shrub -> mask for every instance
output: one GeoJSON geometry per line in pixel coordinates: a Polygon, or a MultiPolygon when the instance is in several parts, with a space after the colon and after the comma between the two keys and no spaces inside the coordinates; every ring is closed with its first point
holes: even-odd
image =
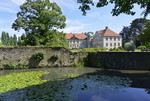
{"type": "Polygon", "coordinates": [[[108,49],[104,48],[82,48],[84,49],[79,49],[78,52],[104,52],[108,49]]]}
{"type": "Polygon", "coordinates": [[[71,66],[74,67],[84,67],[84,63],[81,63],[73,62],[71,66]]]}
{"type": "Polygon", "coordinates": [[[53,54],[55,55],[51,56],[51,59],[57,60],[59,57],[57,54],[53,54]]]}
{"type": "Polygon", "coordinates": [[[35,54],[33,54],[33,58],[38,61],[40,61],[44,59],[44,53],[43,52],[39,52],[35,54]]]}
{"type": "Polygon", "coordinates": [[[24,69],[29,68],[27,67],[22,64],[14,64],[11,62],[8,63],[3,65],[5,69],[24,69]]]}
{"type": "Polygon", "coordinates": [[[108,51],[115,52],[122,52],[126,51],[122,48],[124,47],[120,47],[116,48],[113,48],[108,51]]]}
{"type": "Polygon", "coordinates": [[[16,67],[16,65],[11,62],[8,63],[3,65],[5,69],[15,69],[16,67]]]}
{"type": "Polygon", "coordinates": [[[124,47],[126,51],[135,51],[135,47],[136,48],[134,44],[135,43],[130,42],[126,42],[128,43],[125,43],[124,47]]]}
{"type": "Polygon", "coordinates": [[[150,42],[146,42],[143,44],[147,47],[145,48],[150,48],[150,42]]]}
{"type": "Polygon", "coordinates": [[[138,46],[137,49],[145,49],[147,47],[145,46],[138,46]]]}

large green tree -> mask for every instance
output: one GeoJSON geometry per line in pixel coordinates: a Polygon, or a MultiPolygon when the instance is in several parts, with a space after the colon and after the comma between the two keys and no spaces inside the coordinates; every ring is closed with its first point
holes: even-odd
{"type": "MultiPolygon", "coordinates": [[[[60,46],[62,46],[68,43],[67,42],[65,39],[64,34],[58,31],[58,29],[63,29],[66,25],[65,23],[66,19],[64,15],[63,15],[60,7],[54,2],[51,3],[50,0],[27,0],[24,4],[20,6],[21,11],[17,13],[17,18],[14,23],[13,22],[12,28],[19,31],[21,29],[23,29],[25,32],[25,37],[24,39],[25,45],[29,45],[33,46],[38,45],[45,45],[49,43],[50,43],[51,38],[56,38],[63,37],[64,40],[58,42],[60,42],[64,44],[60,46]],[[52,34],[56,34],[56,32],[58,36],[52,34]]],[[[56,42],[55,44],[60,44],[56,42]]],[[[52,43],[51,46],[53,46],[52,43]]]]}
{"type": "Polygon", "coordinates": [[[138,37],[140,41],[141,41],[143,45],[148,46],[146,47],[150,48],[150,20],[148,20],[145,24],[144,28],[141,33],[138,37]]]}
{"type": "MultiPolygon", "coordinates": [[[[112,13],[113,16],[117,16],[122,13],[123,13],[130,15],[128,14],[133,15],[136,13],[133,11],[133,9],[135,5],[136,4],[140,6],[138,7],[145,9],[143,12],[145,18],[148,14],[149,12],[150,14],[150,0],[99,0],[96,5],[96,7],[103,7],[109,5],[107,4],[112,4],[114,5],[114,9],[113,7],[111,14],[112,13]]],[[[91,4],[94,5],[94,1],[93,3],[94,0],[77,0],[78,3],[81,3],[81,6],[79,7],[85,16],[87,10],[90,10],[90,6],[91,4]]]]}

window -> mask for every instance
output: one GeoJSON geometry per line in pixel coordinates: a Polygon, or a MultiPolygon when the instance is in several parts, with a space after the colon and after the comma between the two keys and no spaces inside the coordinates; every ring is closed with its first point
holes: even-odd
{"type": "Polygon", "coordinates": [[[108,46],[108,43],[106,43],[106,46],[108,46]]]}
{"type": "Polygon", "coordinates": [[[116,41],[116,38],[114,36],[114,41],[116,41]]]}
{"type": "Polygon", "coordinates": [[[116,46],[116,43],[114,43],[114,46],[116,46]]]}
{"type": "Polygon", "coordinates": [[[110,43],[110,46],[112,46],[112,43],[110,43]]]}
{"type": "Polygon", "coordinates": [[[117,39],[120,41],[120,38],[117,39]]]}
{"type": "Polygon", "coordinates": [[[120,43],[118,43],[119,48],[120,47],[120,43]]]}

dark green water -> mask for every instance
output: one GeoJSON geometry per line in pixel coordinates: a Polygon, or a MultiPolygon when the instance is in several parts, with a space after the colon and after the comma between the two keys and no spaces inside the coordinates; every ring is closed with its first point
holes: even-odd
{"type": "Polygon", "coordinates": [[[47,71],[51,73],[49,74],[43,75],[42,79],[50,80],[52,80],[40,85],[36,85],[22,89],[17,90],[4,93],[0,95],[2,101],[150,101],[150,72],[148,71],[127,71],[101,70],[94,68],[41,68],[43,69],[22,70],[12,70],[0,71],[0,75],[5,75],[5,74],[21,72],[32,71],[47,71]],[[79,74],[79,76],[74,78],[68,77],[64,77],[64,74],[73,74],[71,73],[78,74],[79,74]],[[57,80],[60,79],[62,80],[57,80]]]}

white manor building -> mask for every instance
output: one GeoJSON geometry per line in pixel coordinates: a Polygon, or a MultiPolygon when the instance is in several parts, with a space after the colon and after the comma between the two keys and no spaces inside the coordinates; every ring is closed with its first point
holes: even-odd
{"type": "Polygon", "coordinates": [[[97,47],[101,47],[109,49],[114,48],[122,47],[122,36],[114,32],[107,27],[103,30],[97,31],[96,32],[94,35],[90,34],[87,35],[83,34],[77,34],[69,33],[71,34],[66,34],[66,38],[67,38],[69,44],[69,48],[73,49],[74,48],[82,48],[97,47]]]}
{"type": "Polygon", "coordinates": [[[68,41],[69,48],[72,49],[86,48],[87,46],[87,36],[84,34],[75,33],[77,34],[68,33],[70,34],[66,34],[66,38],[68,41]]]}

